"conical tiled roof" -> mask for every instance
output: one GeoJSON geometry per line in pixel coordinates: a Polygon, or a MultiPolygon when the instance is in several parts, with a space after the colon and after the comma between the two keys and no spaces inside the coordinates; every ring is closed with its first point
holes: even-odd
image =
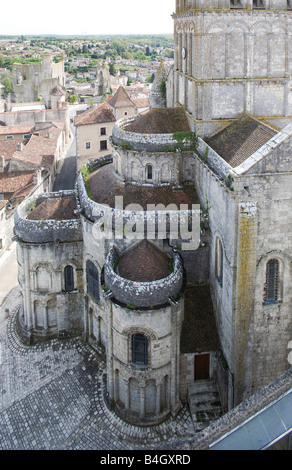
{"type": "Polygon", "coordinates": [[[105,103],[93,107],[76,116],[75,121],[75,126],[81,125],[94,124],[98,123],[111,122],[115,122],[115,118],[108,105],[105,101],[105,103]]]}
{"type": "Polygon", "coordinates": [[[58,85],[57,85],[52,89],[51,94],[52,95],[57,96],[61,96],[65,95],[65,91],[58,85]]]}
{"type": "Polygon", "coordinates": [[[123,86],[120,86],[114,96],[109,101],[109,105],[114,108],[129,107],[135,107],[135,105],[128,95],[126,91],[123,86]]]}
{"type": "Polygon", "coordinates": [[[142,282],[149,282],[164,278],[170,274],[169,259],[164,252],[159,249],[155,244],[145,239],[137,243],[122,254],[118,266],[118,272],[120,276],[133,281],[142,282]]]}

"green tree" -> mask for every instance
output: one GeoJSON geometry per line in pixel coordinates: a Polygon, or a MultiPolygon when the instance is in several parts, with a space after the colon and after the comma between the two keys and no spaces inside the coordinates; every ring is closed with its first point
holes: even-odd
{"type": "Polygon", "coordinates": [[[115,72],[116,73],[114,64],[110,63],[109,65],[109,69],[110,75],[115,76],[115,72]]]}
{"type": "Polygon", "coordinates": [[[2,75],[2,85],[3,83],[5,93],[12,93],[13,91],[13,82],[11,76],[6,72],[5,71],[2,75]]]}

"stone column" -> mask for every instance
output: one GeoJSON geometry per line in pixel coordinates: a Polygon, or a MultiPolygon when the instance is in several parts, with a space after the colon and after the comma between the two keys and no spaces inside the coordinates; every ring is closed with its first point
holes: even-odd
{"type": "Polygon", "coordinates": [[[113,333],[112,329],[113,317],[112,307],[111,302],[108,302],[109,309],[108,313],[108,317],[107,340],[107,349],[106,353],[107,361],[107,378],[108,392],[110,401],[112,401],[114,397],[114,390],[113,367],[113,333]]]}
{"type": "MultiPolygon", "coordinates": [[[[246,36],[246,74],[247,78],[253,78],[253,71],[254,49],[254,42],[255,34],[250,34],[246,36]]],[[[253,106],[254,98],[253,100],[254,88],[254,82],[251,80],[246,80],[245,103],[245,111],[248,113],[253,114],[253,106]]]]}
{"type": "Polygon", "coordinates": [[[182,71],[182,53],[181,55],[182,49],[182,43],[183,45],[182,37],[182,33],[179,33],[178,36],[178,70],[181,71],[182,71]]]}
{"type": "Polygon", "coordinates": [[[47,330],[48,330],[48,302],[46,301],[42,301],[44,302],[41,302],[42,309],[43,311],[44,325],[44,329],[47,330]]]}
{"type": "Polygon", "coordinates": [[[125,408],[126,410],[130,411],[130,402],[129,385],[129,380],[127,379],[123,379],[125,388],[125,404],[124,402],[125,408]]]}
{"type": "Polygon", "coordinates": [[[24,261],[24,277],[27,281],[25,283],[25,323],[28,330],[32,330],[32,313],[31,292],[30,288],[31,286],[31,278],[29,266],[30,266],[29,259],[29,252],[27,249],[23,249],[24,261]]]}
{"type": "Polygon", "coordinates": [[[155,412],[157,416],[160,414],[161,406],[161,391],[162,383],[160,382],[159,381],[156,385],[156,408],[155,412]]]}
{"type": "Polygon", "coordinates": [[[143,383],[139,383],[140,389],[140,416],[141,418],[145,418],[145,385],[147,384],[143,383]]]}
{"type": "Polygon", "coordinates": [[[253,336],[254,294],[254,290],[256,267],[258,220],[257,208],[256,203],[251,202],[249,203],[240,203],[238,209],[239,213],[237,243],[238,243],[237,264],[236,308],[234,321],[235,325],[234,351],[233,354],[234,362],[233,362],[235,381],[235,406],[249,396],[252,386],[253,336]]]}

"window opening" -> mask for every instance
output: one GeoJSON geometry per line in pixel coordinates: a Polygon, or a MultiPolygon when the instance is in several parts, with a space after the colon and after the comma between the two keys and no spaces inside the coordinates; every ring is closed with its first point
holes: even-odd
{"type": "Polygon", "coordinates": [[[153,176],[152,166],[150,165],[148,165],[147,168],[147,179],[152,180],[153,176]]]}
{"type": "Polygon", "coordinates": [[[69,265],[64,268],[64,269],[65,291],[69,292],[74,290],[74,274],[73,267],[69,265]]]}
{"type": "Polygon", "coordinates": [[[279,273],[279,261],[275,259],[270,259],[272,260],[269,260],[266,266],[266,273],[265,296],[265,303],[275,303],[278,301],[279,273]]]}
{"type": "Polygon", "coordinates": [[[96,300],[99,300],[99,278],[98,271],[96,267],[93,263],[92,261],[87,261],[86,267],[87,277],[87,290],[89,294],[93,296],[96,300]]]}
{"type": "Polygon", "coordinates": [[[215,272],[217,280],[221,287],[222,287],[223,281],[223,248],[221,240],[218,237],[216,240],[216,245],[215,264],[215,272]]]}
{"type": "Polygon", "coordinates": [[[147,366],[148,361],[148,342],[147,337],[141,334],[136,334],[132,336],[132,361],[134,364],[147,366]]]}

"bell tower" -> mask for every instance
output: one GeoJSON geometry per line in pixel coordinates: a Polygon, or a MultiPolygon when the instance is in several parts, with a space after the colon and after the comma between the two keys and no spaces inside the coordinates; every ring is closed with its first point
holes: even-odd
{"type": "Polygon", "coordinates": [[[176,0],[176,10],[173,15],[174,23],[175,61],[173,72],[168,81],[168,106],[183,106],[187,114],[191,127],[196,129],[201,137],[207,136],[246,113],[267,121],[278,128],[283,128],[292,118],[292,83],[291,79],[292,69],[292,2],[288,0],[176,0]]]}

